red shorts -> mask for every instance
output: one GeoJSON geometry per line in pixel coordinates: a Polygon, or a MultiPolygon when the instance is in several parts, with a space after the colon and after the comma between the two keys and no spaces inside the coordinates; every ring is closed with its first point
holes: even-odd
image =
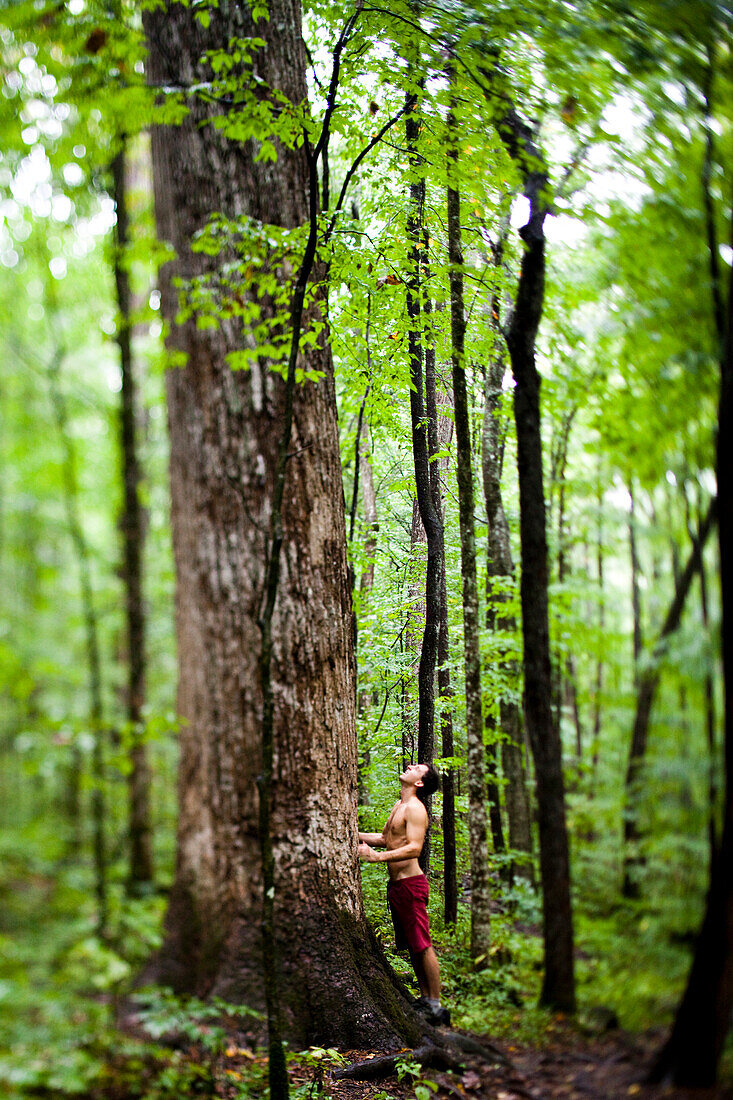
{"type": "Polygon", "coordinates": [[[397,951],[408,949],[414,954],[420,954],[431,946],[427,909],[429,890],[429,883],[424,874],[388,882],[387,895],[395,931],[397,951]]]}

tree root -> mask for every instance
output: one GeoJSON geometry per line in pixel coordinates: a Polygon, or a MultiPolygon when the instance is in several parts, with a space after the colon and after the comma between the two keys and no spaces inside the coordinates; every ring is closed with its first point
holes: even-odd
{"type": "Polygon", "coordinates": [[[511,1062],[504,1053],[492,1045],[484,1045],[471,1037],[455,1032],[440,1034],[441,1043],[437,1043],[427,1036],[421,1046],[395,1054],[366,1060],[336,1071],[332,1075],[335,1080],[347,1079],[364,1081],[385,1079],[395,1074],[398,1063],[409,1060],[427,1068],[461,1072],[465,1069],[465,1059],[461,1058],[461,1053],[473,1054],[489,1062],[511,1067],[511,1062]]]}
{"type": "Polygon", "coordinates": [[[379,1057],[356,1063],[333,1073],[333,1079],[366,1080],[377,1080],[394,1075],[398,1063],[408,1061],[416,1062],[425,1067],[444,1069],[459,1071],[463,1069],[463,1063],[448,1050],[441,1046],[437,1046],[429,1040],[418,1048],[403,1051],[397,1054],[379,1057]]]}
{"type": "Polygon", "coordinates": [[[475,1037],[451,1031],[446,1033],[444,1037],[453,1045],[463,1052],[476,1055],[488,1062],[498,1063],[511,1068],[511,1061],[504,1052],[492,1044],[479,1042],[475,1037]]]}

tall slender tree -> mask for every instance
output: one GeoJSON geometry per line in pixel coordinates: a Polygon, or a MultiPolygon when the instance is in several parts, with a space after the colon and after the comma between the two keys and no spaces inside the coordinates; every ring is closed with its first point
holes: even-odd
{"type": "Polygon", "coordinates": [[[525,195],[529,203],[529,219],[520,231],[523,243],[520,274],[507,341],[515,383],[514,406],[520,498],[521,585],[522,627],[524,643],[524,710],[528,734],[534,759],[539,823],[540,861],[543,896],[545,970],[541,1002],[565,1011],[575,1011],[575,991],[569,849],[567,831],[561,741],[552,714],[552,684],[549,639],[548,602],[548,570],[540,405],[540,379],[535,360],[535,344],[543,307],[545,282],[545,220],[549,207],[549,180],[542,151],[536,146],[531,130],[518,116],[512,104],[507,102],[497,129],[522,174],[525,195]]]}
{"type": "Polygon", "coordinates": [[[132,348],[133,305],[126,252],[130,243],[127,170],[127,139],[122,135],[120,148],[112,164],[113,194],[116,212],[114,270],[118,310],[117,341],[120,353],[121,382],[120,441],[124,503],[120,524],[123,537],[123,573],[125,585],[127,630],[127,716],[130,746],[129,797],[129,888],[133,893],[143,890],[152,883],[154,875],[150,794],[151,778],[147,748],[142,727],[145,698],[146,644],[146,620],[143,587],[143,571],[145,520],[140,493],[141,471],[137,446],[138,418],[137,384],[132,348]]]}
{"type": "MultiPolygon", "coordinates": [[[[460,223],[460,193],[455,181],[455,172],[458,156],[456,146],[451,140],[448,150],[448,172],[447,201],[449,276],[450,283],[452,376],[455,412],[460,535],[466,705],[466,726],[469,799],[469,836],[471,879],[471,954],[477,964],[485,960],[490,947],[490,902],[484,753],[475,532],[472,451],[465,367],[465,310],[463,288],[463,261],[460,223]]],[[[447,119],[447,133],[455,135],[455,122],[452,110],[447,119]]]]}

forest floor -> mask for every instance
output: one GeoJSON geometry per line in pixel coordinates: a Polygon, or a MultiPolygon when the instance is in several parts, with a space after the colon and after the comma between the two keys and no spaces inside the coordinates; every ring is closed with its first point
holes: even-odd
{"type": "MultiPolygon", "coordinates": [[[[458,1100],[610,1100],[633,1097],[637,1100],[660,1100],[670,1098],[682,1100],[733,1100],[733,1085],[720,1085],[716,1088],[695,1090],[644,1084],[644,1078],[664,1038],[663,1029],[635,1036],[617,1029],[601,1037],[584,1040],[571,1027],[556,1034],[551,1043],[541,1049],[491,1042],[506,1054],[510,1065],[475,1065],[462,1075],[427,1071],[423,1080],[437,1084],[437,1090],[428,1090],[436,1097],[458,1100]]],[[[385,1100],[385,1093],[397,1100],[413,1100],[416,1094],[415,1081],[392,1079],[376,1083],[338,1081],[329,1083],[326,1090],[334,1100],[385,1100]]],[[[355,1051],[346,1053],[349,1061],[357,1061],[369,1055],[355,1051]]]]}
{"type": "MultiPolygon", "coordinates": [[[[643,1080],[665,1036],[664,1028],[635,1035],[616,1028],[597,1038],[584,1039],[571,1024],[554,1032],[552,1041],[540,1048],[496,1042],[487,1036],[482,1038],[507,1056],[507,1064],[480,1063],[471,1057],[463,1074],[409,1067],[410,1051],[406,1049],[401,1080],[394,1076],[370,1082],[334,1079],[326,1069],[315,1071],[315,1062],[306,1055],[293,1054],[288,1058],[291,1100],[449,1100],[658,1100],[733,1100],[733,1084],[723,1084],[711,1089],[685,1089],[646,1085],[643,1080]]],[[[232,1100],[267,1097],[267,1060],[265,1051],[232,1045],[216,1059],[208,1090],[199,1085],[175,1091],[178,1099],[193,1095],[232,1100]]],[[[121,1090],[119,1078],[115,1086],[110,1082],[88,1094],[88,1100],[124,1100],[141,1092],[121,1090]]],[[[355,1050],[342,1052],[346,1065],[369,1060],[383,1052],[355,1050]]],[[[180,1050],[179,1073],[186,1062],[189,1070],[199,1062],[196,1047],[180,1050]]],[[[153,1089],[152,1096],[172,1095],[153,1089]]]]}

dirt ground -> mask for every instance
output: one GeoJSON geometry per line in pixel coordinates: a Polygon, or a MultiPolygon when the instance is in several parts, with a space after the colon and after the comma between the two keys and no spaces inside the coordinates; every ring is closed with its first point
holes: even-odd
{"type": "MultiPolygon", "coordinates": [[[[510,1059],[510,1066],[475,1064],[462,1075],[426,1070],[424,1076],[438,1085],[434,1097],[468,1100],[618,1100],[631,1097],[640,1100],[660,1100],[670,1098],[682,1100],[733,1100],[733,1087],[728,1085],[706,1090],[688,1090],[664,1086],[648,1086],[643,1083],[645,1074],[664,1036],[661,1031],[634,1037],[616,1029],[602,1037],[584,1041],[575,1033],[560,1036],[549,1046],[539,1050],[494,1043],[510,1059]]],[[[341,1081],[327,1083],[327,1090],[335,1100],[370,1100],[385,1092],[397,1100],[410,1100],[415,1096],[414,1086],[393,1077],[375,1084],[341,1081]]],[[[359,1061],[368,1056],[367,1052],[347,1052],[350,1061],[359,1061]]]]}

